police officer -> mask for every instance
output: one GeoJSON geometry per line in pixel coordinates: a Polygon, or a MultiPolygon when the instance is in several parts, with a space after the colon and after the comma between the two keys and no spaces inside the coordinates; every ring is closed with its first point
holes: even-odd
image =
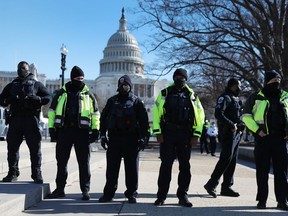
{"type": "Polygon", "coordinates": [[[35,183],[42,184],[43,180],[41,172],[41,135],[39,127],[39,123],[41,108],[42,105],[48,104],[50,100],[50,96],[47,90],[42,83],[34,79],[34,75],[29,72],[29,64],[23,60],[18,64],[17,71],[18,77],[15,79],[4,88],[0,96],[0,105],[5,107],[9,106],[10,115],[5,117],[8,124],[9,122],[9,127],[7,135],[8,162],[9,168],[8,175],[3,178],[3,182],[11,182],[16,181],[20,173],[18,165],[19,157],[19,149],[24,136],[30,152],[31,168],[32,175],[31,176],[35,183]]]}
{"type": "Polygon", "coordinates": [[[241,90],[241,82],[235,78],[231,78],[228,82],[227,86],[224,93],[217,99],[217,103],[215,109],[215,116],[218,121],[218,130],[222,146],[222,150],[219,159],[211,176],[210,180],[203,186],[209,194],[215,198],[217,197],[216,188],[219,183],[219,179],[223,174],[223,182],[221,186],[221,196],[226,196],[237,197],[241,195],[230,187],[233,185],[233,178],[237,160],[238,152],[238,148],[240,139],[236,140],[235,137],[245,129],[244,124],[240,118],[242,106],[240,105],[242,104],[238,97],[241,90]]]}
{"type": "Polygon", "coordinates": [[[90,147],[89,143],[95,142],[98,138],[99,134],[99,123],[100,115],[97,103],[93,95],[89,91],[88,86],[83,82],[84,78],[84,72],[78,66],[74,66],[71,71],[71,81],[65,84],[59,92],[53,98],[48,115],[49,119],[48,124],[51,140],[56,140],[56,155],[57,165],[56,188],[47,198],[52,198],[65,197],[64,190],[68,174],[67,169],[67,164],[69,159],[72,146],[74,145],[77,161],[79,166],[80,186],[82,193],[82,200],[89,200],[90,180],[91,175],[90,170],[90,147]]]}
{"type": "Polygon", "coordinates": [[[118,94],[109,98],[106,105],[101,113],[100,126],[101,144],[103,148],[107,150],[106,158],[107,162],[106,179],[103,196],[99,197],[99,202],[111,202],[117,189],[118,176],[122,157],[124,158],[126,191],[124,193],[127,198],[129,203],[136,203],[136,199],[138,186],[138,174],[139,158],[138,154],[140,150],[144,150],[145,146],[148,141],[148,132],[149,128],[147,111],[146,110],[143,102],[131,92],[132,84],[129,76],[125,75],[118,80],[118,94]],[[108,130],[108,139],[106,133],[108,130]]]}
{"type": "Polygon", "coordinates": [[[216,139],[218,135],[218,129],[215,124],[215,122],[212,122],[210,127],[208,128],[207,133],[208,136],[210,141],[211,154],[212,156],[216,156],[215,154],[217,145],[217,141],[216,139]]]}
{"type": "Polygon", "coordinates": [[[157,140],[160,144],[160,152],[161,164],[159,173],[157,199],[154,203],[155,206],[163,205],[168,193],[171,177],[171,169],[176,155],[179,162],[179,170],[177,196],[179,200],[179,204],[185,207],[192,207],[192,203],[188,199],[187,191],[188,191],[191,178],[190,167],[190,163],[191,145],[196,145],[201,134],[205,118],[203,109],[199,99],[191,88],[186,84],[187,78],[187,70],[180,68],[174,72],[173,77],[174,83],[162,90],[156,100],[153,110],[153,132],[157,135],[157,140]]]}
{"type": "Polygon", "coordinates": [[[258,201],[257,208],[260,209],[265,209],[268,196],[268,182],[271,159],[273,164],[274,182],[276,199],[278,203],[277,207],[288,212],[287,195],[288,188],[287,183],[287,148],[286,144],[288,136],[288,93],[280,88],[281,76],[277,71],[273,70],[265,73],[264,87],[250,96],[246,102],[243,112],[243,120],[248,128],[254,133],[255,139],[255,147],[254,151],[256,164],[257,194],[256,200],[258,201]]]}

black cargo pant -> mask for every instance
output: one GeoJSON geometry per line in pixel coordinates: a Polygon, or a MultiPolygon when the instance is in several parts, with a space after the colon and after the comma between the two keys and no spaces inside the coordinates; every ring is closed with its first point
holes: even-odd
{"type": "Polygon", "coordinates": [[[266,202],[268,195],[268,183],[271,160],[272,159],[274,178],[274,189],[277,202],[283,203],[288,201],[287,169],[287,152],[286,141],[283,136],[277,135],[268,135],[258,139],[256,143],[254,152],[255,156],[256,166],[257,191],[257,195],[256,199],[257,201],[266,202]]]}
{"type": "Polygon", "coordinates": [[[191,132],[192,131],[179,129],[173,130],[166,129],[163,134],[164,142],[160,144],[160,152],[161,162],[158,180],[158,186],[157,199],[166,199],[169,190],[171,178],[171,173],[173,164],[175,159],[177,158],[179,163],[178,188],[177,191],[177,198],[182,199],[188,198],[187,191],[188,193],[191,178],[190,165],[191,148],[190,144],[191,132]]]}
{"type": "Polygon", "coordinates": [[[73,144],[74,144],[74,147],[79,168],[79,172],[80,188],[82,192],[88,192],[90,189],[90,180],[91,176],[90,169],[90,156],[89,133],[89,129],[82,129],[74,127],[69,127],[67,128],[63,128],[59,129],[59,131],[56,146],[57,173],[56,180],[56,185],[58,190],[64,190],[64,189],[68,175],[67,166],[73,144]]]}
{"type": "Polygon", "coordinates": [[[138,171],[139,167],[138,146],[138,136],[137,134],[109,133],[109,145],[106,154],[107,165],[106,176],[106,183],[104,189],[104,196],[108,198],[113,198],[118,187],[118,180],[120,167],[122,158],[124,159],[126,191],[124,193],[127,198],[131,197],[135,197],[137,195],[138,183],[138,171]]]}
{"type": "Polygon", "coordinates": [[[219,134],[221,138],[222,150],[220,154],[220,157],[215,167],[207,184],[209,187],[215,189],[219,183],[219,179],[223,174],[223,181],[221,186],[223,191],[224,190],[230,188],[233,184],[234,183],[233,178],[237,161],[238,156],[238,152],[239,142],[235,143],[235,141],[233,144],[233,139],[235,134],[228,128],[225,127],[219,130],[219,134]]]}
{"type": "Polygon", "coordinates": [[[208,146],[208,141],[207,140],[208,136],[206,135],[201,134],[203,135],[200,137],[200,152],[203,153],[203,145],[207,154],[210,153],[208,146]]]}
{"type": "Polygon", "coordinates": [[[24,137],[25,137],[26,142],[30,152],[31,167],[32,179],[35,179],[41,176],[41,161],[42,157],[41,152],[41,135],[39,127],[39,119],[35,116],[30,116],[16,116],[12,117],[9,124],[9,128],[7,134],[7,142],[8,156],[9,174],[19,176],[20,173],[18,165],[19,159],[19,149],[24,137]]]}
{"type": "Polygon", "coordinates": [[[211,149],[211,154],[215,154],[217,145],[216,137],[214,136],[209,136],[210,143],[211,149]]]}

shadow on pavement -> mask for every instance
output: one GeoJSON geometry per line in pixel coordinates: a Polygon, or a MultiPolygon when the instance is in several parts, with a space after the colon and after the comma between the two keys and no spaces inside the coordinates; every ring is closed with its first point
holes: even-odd
{"type": "MultiPolygon", "coordinates": [[[[70,214],[79,214],[84,213],[88,215],[121,215],[125,216],[138,215],[147,215],[151,216],[164,215],[171,215],[175,216],[180,215],[191,215],[195,216],[200,215],[220,215],[239,216],[252,215],[250,216],[271,215],[271,213],[277,213],[277,216],[287,215],[287,212],[282,212],[274,208],[268,208],[265,210],[259,210],[255,207],[247,206],[240,206],[230,207],[220,206],[222,207],[213,206],[185,208],[180,206],[176,203],[168,203],[158,207],[154,206],[151,202],[151,198],[155,198],[155,194],[142,194],[138,196],[137,204],[129,204],[122,194],[116,194],[114,200],[108,203],[99,203],[98,198],[103,194],[95,193],[91,193],[91,199],[88,201],[81,201],[81,194],[68,194],[65,198],[57,199],[46,199],[37,206],[32,209],[34,210],[27,210],[23,213],[39,215],[41,214],[45,215],[70,214]],[[41,207],[45,205],[45,209],[41,207]]],[[[166,199],[173,198],[177,201],[176,195],[169,195],[166,199]]]]}

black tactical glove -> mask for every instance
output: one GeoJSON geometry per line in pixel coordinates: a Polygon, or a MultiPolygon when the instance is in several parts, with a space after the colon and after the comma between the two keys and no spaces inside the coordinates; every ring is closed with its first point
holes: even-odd
{"type": "Polygon", "coordinates": [[[245,124],[242,122],[240,123],[238,123],[237,126],[237,130],[243,132],[245,128],[245,124]]]}
{"type": "Polygon", "coordinates": [[[89,134],[89,143],[94,143],[97,139],[98,141],[99,134],[99,130],[95,129],[93,129],[89,134]]]}
{"type": "Polygon", "coordinates": [[[143,151],[145,149],[146,145],[145,139],[141,138],[143,139],[139,139],[138,142],[138,152],[141,151],[143,151]]]}
{"type": "Polygon", "coordinates": [[[106,136],[107,135],[103,135],[102,137],[101,135],[101,145],[105,151],[106,149],[107,151],[107,148],[109,144],[109,142],[106,136]]]}
{"type": "Polygon", "coordinates": [[[58,136],[57,132],[55,128],[49,128],[50,140],[50,142],[56,142],[57,140],[57,136],[58,136]]]}

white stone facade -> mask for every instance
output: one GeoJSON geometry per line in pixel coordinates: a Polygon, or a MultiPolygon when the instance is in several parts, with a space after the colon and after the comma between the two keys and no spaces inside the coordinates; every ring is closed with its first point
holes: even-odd
{"type": "Polygon", "coordinates": [[[166,80],[157,81],[145,77],[144,70],[144,62],[141,57],[141,51],[135,38],[128,30],[126,26],[126,21],[124,11],[122,8],[122,15],[120,21],[119,29],[109,39],[106,47],[103,52],[103,59],[100,60],[100,76],[96,79],[95,92],[97,96],[98,104],[101,111],[106,103],[108,98],[116,94],[117,94],[118,80],[122,75],[128,75],[131,79],[133,85],[132,89],[133,93],[142,99],[146,106],[149,116],[150,122],[152,119],[152,110],[155,100],[160,90],[168,85],[168,81],[166,80]]]}

